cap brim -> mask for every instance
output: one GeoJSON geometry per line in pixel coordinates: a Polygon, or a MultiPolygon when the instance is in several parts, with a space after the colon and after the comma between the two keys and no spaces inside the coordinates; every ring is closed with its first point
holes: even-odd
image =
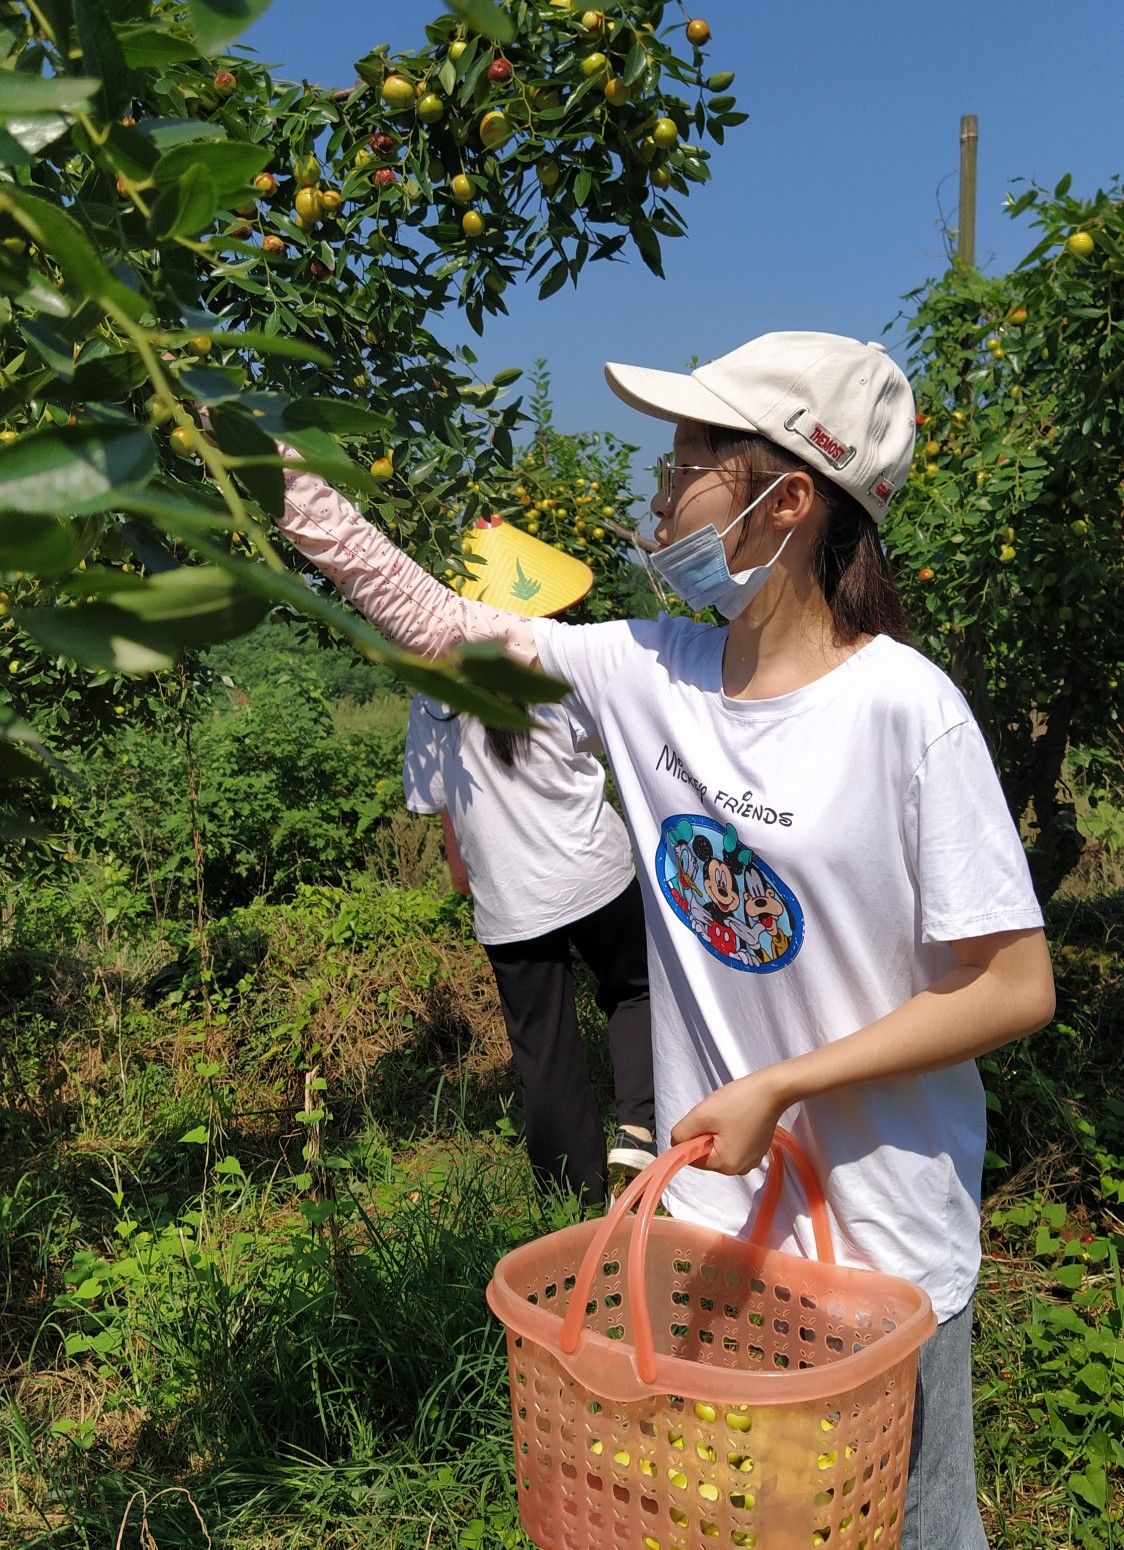
{"type": "Polygon", "coordinates": [[[757,427],[704,385],[695,376],[609,362],[604,367],[607,382],[616,395],[632,407],[650,416],[673,422],[690,420],[750,432],[756,431],[757,427]]]}

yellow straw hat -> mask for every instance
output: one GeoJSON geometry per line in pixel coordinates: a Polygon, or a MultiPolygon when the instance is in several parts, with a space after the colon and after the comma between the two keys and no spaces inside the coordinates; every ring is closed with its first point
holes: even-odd
{"type": "Polygon", "coordinates": [[[588,565],[495,516],[488,519],[480,519],[462,540],[466,559],[471,566],[475,560],[485,561],[471,579],[460,579],[452,584],[466,598],[530,617],[553,615],[580,601],[591,588],[594,574],[588,565]]]}

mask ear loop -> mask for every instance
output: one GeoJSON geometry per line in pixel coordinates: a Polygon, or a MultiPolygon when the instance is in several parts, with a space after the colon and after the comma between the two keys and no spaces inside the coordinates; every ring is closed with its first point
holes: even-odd
{"type": "Polygon", "coordinates": [[[778,476],[774,481],[723,529],[718,533],[719,539],[724,538],[736,523],[743,520],[751,512],[776,488],[779,483],[790,475],[787,471],[778,476]]]}

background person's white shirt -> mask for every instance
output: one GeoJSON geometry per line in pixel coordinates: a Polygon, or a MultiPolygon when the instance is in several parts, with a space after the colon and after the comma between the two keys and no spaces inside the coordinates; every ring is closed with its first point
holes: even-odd
{"type": "MultiPolygon", "coordinates": [[[[725,630],[667,618],[579,627],[534,621],[542,665],[574,687],[569,706],[578,734],[605,746],[631,830],[648,923],[659,1144],[667,1147],[670,1127],[708,1093],[733,1079],[851,1033],[900,1005],[956,964],[951,940],[1042,925],[1020,842],[980,732],[963,698],[941,671],[912,650],[881,636],[826,676],[792,694],[759,702],[728,699],[720,686],[725,630]]],[[[986,1129],[984,1097],[973,1061],[931,1074],[868,1084],[811,1099],[783,1117],[812,1158],[827,1197],[839,1259],[909,1278],[927,1289],[940,1320],[958,1311],[971,1295],[979,1265],[978,1203],[986,1129]]],[[[731,1233],[746,1233],[762,1173],[734,1178],[687,1168],[669,1189],[673,1212],[731,1233]]],[[[815,1244],[798,1190],[788,1182],[776,1218],[780,1229],[795,1221],[794,1237],[778,1236],[778,1245],[811,1256],[815,1244]]]]}
{"type": "Polygon", "coordinates": [[[569,719],[558,706],[540,706],[534,712],[542,728],[531,733],[529,751],[508,768],[488,748],[485,728],[475,717],[453,713],[448,707],[419,694],[411,704],[403,769],[406,805],[415,814],[448,811],[473,894],[476,933],[482,944],[495,945],[531,939],[587,916],[619,896],[635,873],[626,828],[606,799],[604,771],[591,753],[575,751],[569,719]]]}

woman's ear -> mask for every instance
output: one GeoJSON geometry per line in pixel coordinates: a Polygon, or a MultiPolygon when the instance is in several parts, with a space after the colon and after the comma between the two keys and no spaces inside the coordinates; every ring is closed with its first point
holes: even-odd
{"type": "Polygon", "coordinates": [[[817,493],[811,473],[800,470],[795,470],[774,488],[765,505],[770,519],[779,529],[786,532],[805,523],[816,508],[817,493]]]}

